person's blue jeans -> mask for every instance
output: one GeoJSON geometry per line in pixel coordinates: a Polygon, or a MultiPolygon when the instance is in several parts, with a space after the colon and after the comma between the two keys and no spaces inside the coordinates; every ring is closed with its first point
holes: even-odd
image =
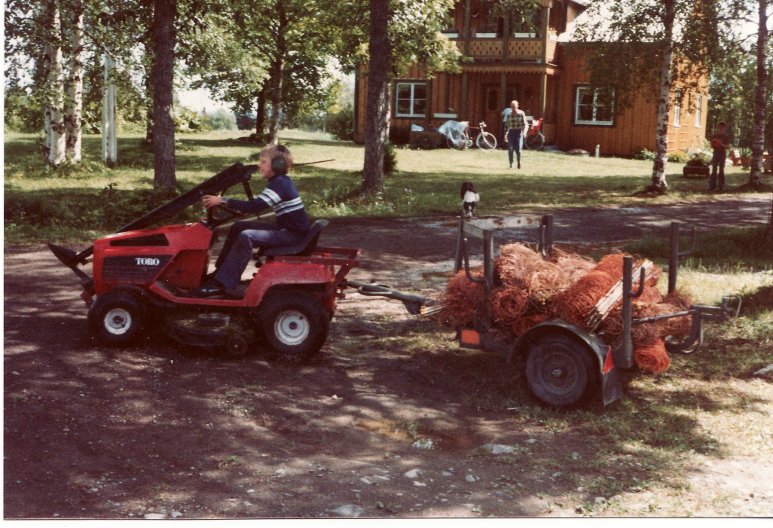
{"type": "Polygon", "coordinates": [[[228,290],[236,288],[240,282],[241,276],[253,256],[254,249],[258,247],[267,247],[288,246],[296,244],[303,240],[305,233],[292,232],[281,228],[277,225],[253,221],[241,221],[235,223],[231,228],[216,263],[217,270],[213,277],[228,290]]]}
{"type": "Polygon", "coordinates": [[[725,176],[724,172],[726,160],[726,152],[723,148],[719,150],[714,150],[711,163],[711,171],[709,181],[709,190],[713,190],[718,187],[720,190],[724,190],[725,186],[725,176]]]}
{"type": "Polygon", "coordinates": [[[520,167],[522,146],[523,144],[523,137],[522,130],[518,129],[510,129],[508,132],[508,154],[510,167],[512,167],[514,159],[514,153],[516,154],[518,167],[520,167]]]}

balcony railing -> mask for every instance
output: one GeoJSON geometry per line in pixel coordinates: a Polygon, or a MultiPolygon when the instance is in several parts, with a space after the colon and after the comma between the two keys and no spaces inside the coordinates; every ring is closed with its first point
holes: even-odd
{"type": "MultiPolygon", "coordinates": [[[[475,60],[486,62],[506,60],[507,61],[528,61],[541,62],[545,57],[545,45],[548,51],[547,59],[550,63],[555,55],[555,42],[545,40],[541,38],[510,38],[507,42],[507,53],[503,58],[503,51],[504,39],[500,38],[470,38],[467,55],[475,60]]],[[[464,53],[465,49],[465,42],[461,39],[454,39],[458,48],[464,53]]]]}

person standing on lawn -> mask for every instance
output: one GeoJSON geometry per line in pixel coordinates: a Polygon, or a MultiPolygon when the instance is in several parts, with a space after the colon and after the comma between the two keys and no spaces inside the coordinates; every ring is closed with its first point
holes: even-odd
{"type": "Polygon", "coordinates": [[[508,151],[509,165],[511,169],[513,168],[514,152],[517,158],[517,168],[521,169],[521,153],[523,145],[523,139],[529,128],[525,113],[519,109],[519,104],[517,100],[513,100],[510,105],[511,111],[507,118],[505,126],[505,132],[508,142],[508,151]]]}
{"type": "Polygon", "coordinates": [[[710,142],[713,152],[711,164],[711,171],[709,181],[709,190],[712,191],[718,188],[721,192],[725,190],[725,175],[724,173],[726,161],[726,154],[731,142],[729,135],[727,134],[725,122],[719,122],[715,134],[711,136],[710,142]]]}
{"type": "Polygon", "coordinates": [[[216,263],[216,269],[207,282],[193,293],[197,296],[205,297],[222,295],[236,288],[247,265],[252,258],[255,247],[266,247],[290,246],[301,242],[309,231],[310,224],[301,198],[287,172],[292,168],[292,158],[289,150],[284,145],[269,145],[261,149],[259,167],[261,175],[268,183],[265,189],[254,199],[243,201],[208,194],[202,198],[202,203],[207,209],[223,205],[240,212],[256,214],[271,207],[276,216],[276,223],[272,224],[254,221],[244,221],[233,223],[216,263]]]}

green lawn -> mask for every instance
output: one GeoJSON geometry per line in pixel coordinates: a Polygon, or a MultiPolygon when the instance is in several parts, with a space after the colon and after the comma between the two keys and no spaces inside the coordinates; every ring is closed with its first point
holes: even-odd
{"type": "MultiPolygon", "coordinates": [[[[355,195],[360,183],[364,149],[361,145],[331,140],[327,135],[286,130],[279,138],[290,147],[297,163],[334,159],[329,162],[297,168],[293,173],[310,213],[315,216],[417,216],[455,214],[457,206],[459,184],[466,180],[474,181],[483,199],[479,214],[500,214],[543,206],[572,206],[627,205],[704,200],[713,197],[707,193],[705,180],[681,178],[681,165],[669,164],[670,193],[655,198],[634,196],[649,183],[652,162],[612,158],[581,158],[558,153],[525,151],[522,170],[508,170],[506,151],[483,152],[477,149],[462,151],[443,149],[426,151],[397,148],[398,172],[387,178],[385,192],[379,197],[364,199],[355,195]]],[[[152,152],[142,145],[140,135],[122,135],[119,139],[119,162],[112,170],[99,163],[100,136],[84,137],[84,166],[77,170],[53,172],[40,161],[40,136],[10,133],[5,135],[5,237],[11,243],[36,242],[41,236],[88,239],[101,232],[109,232],[169,198],[152,192],[153,164],[152,152]]],[[[177,177],[180,190],[186,190],[236,161],[254,162],[258,147],[238,140],[241,132],[215,132],[206,134],[178,136],[177,177]]],[[[746,182],[746,174],[735,168],[729,170],[729,185],[736,188],[746,182]]],[[[193,210],[190,219],[201,213],[193,210]]]]}

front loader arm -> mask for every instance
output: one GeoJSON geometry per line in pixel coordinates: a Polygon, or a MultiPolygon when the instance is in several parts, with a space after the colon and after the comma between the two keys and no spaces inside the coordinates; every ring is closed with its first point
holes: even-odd
{"type": "MultiPolygon", "coordinates": [[[[237,184],[244,184],[246,194],[250,197],[252,193],[248,183],[252,176],[258,169],[258,165],[247,165],[237,162],[177,197],[116,230],[116,233],[145,228],[169,218],[188,207],[198,202],[204,195],[220,193],[237,184]]],[[[94,247],[93,245],[79,252],[49,243],[48,247],[63,264],[72,270],[80,279],[85,289],[93,288],[93,279],[77,267],[87,263],[87,259],[93,254],[94,247]]]]}

